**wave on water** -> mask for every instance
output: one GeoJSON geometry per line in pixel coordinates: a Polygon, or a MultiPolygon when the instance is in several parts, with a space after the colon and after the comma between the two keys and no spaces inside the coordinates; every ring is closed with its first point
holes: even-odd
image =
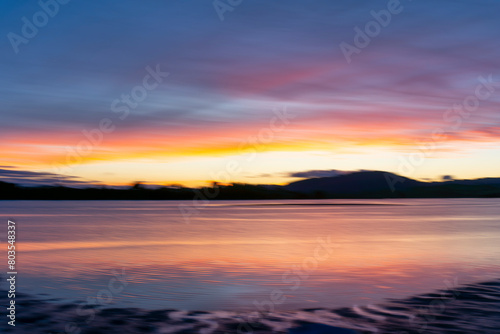
{"type": "MultiPolygon", "coordinates": [[[[8,325],[6,316],[0,323],[0,332],[21,334],[56,333],[90,334],[131,333],[199,333],[203,334],[256,333],[325,334],[329,333],[348,334],[388,333],[409,334],[500,334],[500,280],[472,284],[428,294],[414,296],[403,300],[390,300],[380,304],[336,309],[308,309],[268,313],[223,311],[207,312],[202,311],[150,310],[127,308],[95,308],[76,303],[59,303],[55,300],[43,300],[26,295],[16,295],[16,327],[8,325]]],[[[3,305],[7,305],[7,294],[2,292],[0,299],[3,305]]]]}

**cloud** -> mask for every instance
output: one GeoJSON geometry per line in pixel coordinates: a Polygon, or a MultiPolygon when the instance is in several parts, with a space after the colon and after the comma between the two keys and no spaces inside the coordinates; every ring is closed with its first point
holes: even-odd
{"type": "Polygon", "coordinates": [[[294,172],[290,173],[287,175],[288,177],[305,178],[313,178],[328,177],[332,177],[344,175],[352,173],[352,171],[330,170],[310,170],[308,171],[294,172]]]}
{"type": "MultiPolygon", "coordinates": [[[[316,1],[312,4],[302,1],[273,2],[262,0],[248,2],[227,14],[227,21],[221,24],[211,3],[170,1],[143,3],[139,8],[133,0],[122,0],[119,6],[98,2],[75,3],[60,9],[57,19],[50,22],[50,31],[42,31],[17,54],[8,49],[0,55],[0,71],[5,79],[0,88],[4,92],[0,108],[0,151],[5,163],[32,169],[66,161],[66,146],[73,148],[86,139],[82,131],[95,129],[102,118],[111,118],[117,128],[89,153],[88,159],[105,161],[166,156],[226,153],[237,153],[242,141],[259,133],[272,117],[272,107],[285,105],[298,115],[273,143],[273,150],[319,150],[360,145],[409,146],[428,141],[433,130],[451,126],[442,119],[445,110],[474,92],[478,76],[492,74],[499,81],[500,49],[493,47],[500,25],[497,15],[500,2],[421,1],[404,3],[404,10],[348,64],[338,46],[343,41],[353,43],[355,25],[362,27],[372,19],[370,11],[382,10],[385,4],[371,1],[316,1]],[[172,74],[122,121],[110,109],[111,102],[142,82],[146,67],[158,64],[172,74]]],[[[449,142],[500,142],[500,94],[496,93],[447,137],[449,142]]],[[[21,18],[38,9],[36,2],[30,8],[12,1],[3,5],[5,16],[0,31],[5,36],[10,30],[19,33],[21,18]]],[[[459,150],[470,147],[461,143],[454,146],[459,150]]],[[[39,175],[50,180],[55,176],[39,175]]]]}
{"type": "MultiPolygon", "coordinates": [[[[33,186],[56,185],[60,185],[74,187],[85,187],[94,186],[99,182],[84,180],[78,177],[69,176],[46,172],[39,172],[0,168],[0,181],[12,183],[24,186],[33,186]]],[[[5,168],[9,166],[1,166],[5,168]]]]}

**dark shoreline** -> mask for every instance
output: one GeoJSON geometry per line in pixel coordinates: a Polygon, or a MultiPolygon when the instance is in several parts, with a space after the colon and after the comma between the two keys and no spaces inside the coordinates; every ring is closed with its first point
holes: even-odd
{"type": "Polygon", "coordinates": [[[219,200],[277,200],[294,199],[298,200],[317,199],[386,199],[411,198],[500,198],[500,178],[487,178],[472,180],[457,180],[437,182],[424,182],[411,179],[387,172],[375,171],[366,171],[353,173],[341,176],[305,179],[285,185],[259,185],[236,183],[224,185],[214,182],[211,187],[191,188],[180,186],[159,186],[153,187],[137,183],[129,187],[110,187],[94,185],[78,188],[60,185],[56,186],[35,186],[29,187],[7,182],[0,181],[0,200],[177,200],[192,200],[196,201],[219,200]]]}

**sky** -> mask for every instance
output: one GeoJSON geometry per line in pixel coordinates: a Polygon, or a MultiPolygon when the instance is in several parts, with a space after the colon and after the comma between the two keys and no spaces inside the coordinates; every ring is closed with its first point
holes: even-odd
{"type": "Polygon", "coordinates": [[[383,170],[418,179],[435,180],[449,174],[455,178],[500,177],[500,46],[498,42],[500,2],[491,0],[450,1],[404,0],[377,1],[276,0],[210,1],[97,1],[57,0],[27,1],[5,0],[0,5],[0,179],[21,182],[22,178],[44,180],[122,185],[140,181],[153,184],[199,186],[212,181],[277,184],[292,182],[308,174],[335,175],[358,170],[383,170]]]}

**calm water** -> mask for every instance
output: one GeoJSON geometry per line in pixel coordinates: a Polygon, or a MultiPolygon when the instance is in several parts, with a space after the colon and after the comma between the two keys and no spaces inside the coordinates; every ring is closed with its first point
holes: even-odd
{"type": "MultiPolygon", "coordinates": [[[[403,298],[414,294],[449,288],[451,284],[461,284],[500,279],[500,199],[415,199],[409,200],[330,200],[308,201],[218,201],[202,207],[186,221],[178,205],[192,205],[190,201],[0,201],[0,217],[5,221],[9,218],[18,224],[18,288],[25,293],[74,301],[108,296],[99,292],[116,283],[113,273],[124,273],[128,284],[106,301],[117,307],[168,308],[191,310],[251,310],[260,305],[267,305],[279,310],[322,307],[336,307],[375,304],[387,298],[403,298]],[[384,204],[380,205],[332,205],[328,204],[384,204]]],[[[2,249],[5,249],[6,224],[2,224],[2,249]]]]}

